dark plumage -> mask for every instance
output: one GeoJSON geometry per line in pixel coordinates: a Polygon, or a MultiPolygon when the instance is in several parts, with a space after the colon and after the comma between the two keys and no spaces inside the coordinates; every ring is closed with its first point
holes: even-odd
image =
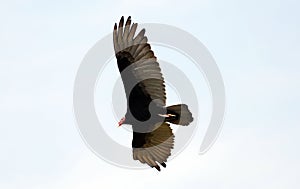
{"type": "Polygon", "coordinates": [[[114,48],[118,66],[123,82],[127,100],[127,112],[124,119],[119,123],[121,126],[122,123],[131,124],[133,129],[133,138],[132,142],[133,152],[133,159],[138,160],[142,163],[147,163],[150,167],[154,167],[160,171],[160,168],[157,162],[164,167],[166,167],[165,163],[171,154],[171,150],[174,145],[174,136],[170,127],[169,123],[183,125],[187,125],[194,119],[186,104],[182,104],[166,107],[166,97],[164,80],[158,63],[145,34],[145,29],[143,29],[135,36],[137,24],[131,24],[131,17],[128,17],[124,27],[124,17],[122,17],[118,26],[115,23],[113,35],[114,48]]]}

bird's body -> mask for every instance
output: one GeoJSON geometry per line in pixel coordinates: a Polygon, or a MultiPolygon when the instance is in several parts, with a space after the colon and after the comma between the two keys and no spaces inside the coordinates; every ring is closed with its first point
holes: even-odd
{"type": "Polygon", "coordinates": [[[150,166],[160,170],[156,162],[160,163],[164,168],[166,165],[165,163],[170,155],[174,144],[174,136],[169,125],[171,123],[182,125],[187,125],[193,120],[192,115],[188,109],[187,105],[182,104],[166,107],[166,97],[164,80],[158,63],[150,46],[147,42],[147,38],[145,35],[145,29],[143,29],[135,36],[137,25],[136,23],[131,25],[131,19],[129,16],[124,27],[124,17],[122,17],[118,27],[115,23],[113,36],[114,46],[118,67],[121,74],[127,100],[127,112],[124,119],[121,123],[131,124],[133,129],[133,138],[132,142],[133,152],[133,158],[140,161],[142,163],[146,163],[150,166]]]}

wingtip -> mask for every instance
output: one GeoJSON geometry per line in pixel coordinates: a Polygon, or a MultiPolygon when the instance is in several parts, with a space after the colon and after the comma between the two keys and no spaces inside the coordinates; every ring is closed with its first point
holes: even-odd
{"type": "Polygon", "coordinates": [[[166,168],[166,164],[164,162],[162,163],[160,164],[165,168],[166,168]]]}
{"type": "Polygon", "coordinates": [[[123,27],[124,21],[124,16],[122,16],[119,23],[119,27],[123,27]]]}
{"type": "Polygon", "coordinates": [[[156,170],[161,171],[160,167],[157,165],[152,167],[152,168],[156,168],[156,170]]]}
{"type": "Polygon", "coordinates": [[[145,28],[143,28],[139,33],[139,35],[144,36],[145,34],[145,28]]]}
{"type": "Polygon", "coordinates": [[[130,15],[127,19],[125,26],[126,24],[126,26],[131,24],[131,17],[130,15]]]}
{"type": "Polygon", "coordinates": [[[115,31],[117,28],[117,23],[115,23],[114,28],[115,31]]]}

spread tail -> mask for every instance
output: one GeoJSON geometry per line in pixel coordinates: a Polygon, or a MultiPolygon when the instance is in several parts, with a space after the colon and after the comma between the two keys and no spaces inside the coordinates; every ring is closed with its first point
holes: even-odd
{"type": "Polygon", "coordinates": [[[166,117],[166,121],[174,124],[186,126],[190,124],[193,120],[192,114],[188,108],[189,107],[185,104],[179,104],[177,105],[169,106],[167,107],[167,111],[168,117],[166,117]]]}

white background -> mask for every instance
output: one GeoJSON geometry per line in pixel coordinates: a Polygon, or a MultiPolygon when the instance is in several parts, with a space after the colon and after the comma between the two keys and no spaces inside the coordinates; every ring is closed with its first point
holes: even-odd
{"type": "Polygon", "coordinates": [[[13,1],[1,1],[0,12],[0,153],[0,188],[11,189],[17,188],[28,189],[51,189],[148,188],[262,188],[266,189],[299,188],[299,147],[300,79],[299,75],[300,45],[299,2],[295,0],[263,0],[241,1],[233,0],[223,1],[219,0],[181,1],[176,0],[128,1],[41,1],[33,0],[13,1]],[[112,31],[113,25],[123,15],[131,15],[134,21],[140,23],[161,23],[173,25],[188,31],[199,39],[212,53],[221,71],[225,83],[227,100],[227,111],[223,129],[215,145],[204,155],[198,155],[199,146],[206,126],[201,126],[189,147],[172,161],[168,163],[168,167],[159,172],[153,169],[131,170],[115,167],[101,160],[86,147],[77,130],[72,107],[72,90],[77,68],[88,49],[104,36],[112,31]]]}

